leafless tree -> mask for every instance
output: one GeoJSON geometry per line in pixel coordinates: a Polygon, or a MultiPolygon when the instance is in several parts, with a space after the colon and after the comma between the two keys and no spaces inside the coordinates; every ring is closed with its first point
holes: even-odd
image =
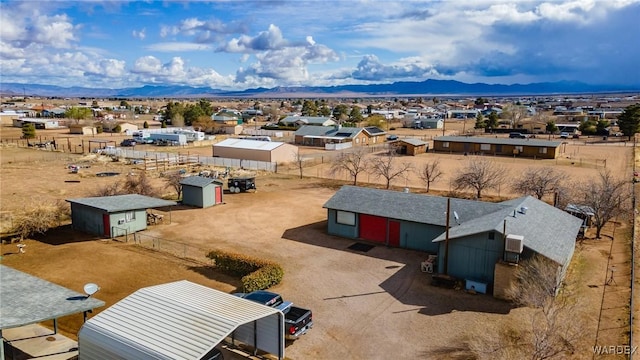
{"type": "Polygon", "coordinates": [[[576,301],[577,297],[572,295],[570,286],[560,281],[558,264],[540,255],[536,255],[519,263],[515,271],[516,283],[508,290],[507,294],[514,303],[535,309],[531,315],[530,330],[530,340],[526,343],[530,345],[531,359],[547,359],[573,353],[575,345],[583,336],[582,324],[577,313],[579,307],[576,301]]]}
{"type": "Polygon", "coordinates": [[[299,178],[302,179],[303,177],[303,172],[308,163],[307,159],[300,153],[300,152],[296,151],[293,154],[294,158],[294,162],[296,166],[299,171],[299,178]]]}
{"type": "Polygon", "coordinates": [[[526,114],[526,108],[521,105],[512,104],[508,104],[503,110],[501,117],[505,119],[509,120],[511,128],[514,129],[518,127],[518,126],[524,118],[526,114]]]}
{"type": "Polygon", "coordinates": [[[182,175],[178,172],[172,172],[170,173],[162,175],[167,186],[168,187],[172,188],[177,194],[177,198],[179,201],[182,195],[182,186],[180,183],[183,179],[182,175]]]}
{"type": "Polygon", "coordinates": [[[330,170],[330,174],[335,176],[337,174],[342,171],[347,171],[353,180],[353,186],[357,185],[357,179],[359,174],[367,171],[369,167],[365,159],[367,153],[364,148],[359,148],[355,150],[347,152],[343,152],[334,158],[330,170]]]}
{"type": "Polygon", "coordinates": [[[137,194],[149,196],[154,196],[158,193],[151,183],[150,179],[149,179],[144,171],[142,171],[137,176],[133,174],[129,174],[124,182],[122,187],[123,193],[128,194],[137,194]]]}
{"type": "Polygon", "coordinates": [[[526,195],[532,195],[536,197],[540,200],[547,194],[552,194],[560,189],[563,182],[564,175],[555,169],[548,167],[541,168],[529,168],[518,178],[512,184],[514,191],[526,195]]]}
{"type": "Polygon", "coordinates": [[[112,183],[104,185],[98,188],[93,192],[92,196],[100,197],[103,196],[111,196],[116,195],[123,194],[123,191],[121,187],[121,183],[116,181],[112,183]]]}
{"type": "Polygon", "coordinates": [[[426,186],[426,191],[429,192],[431,184],[435,182],[439,177],[443,175],[440,167],[440,163],[438,159],[434,160],[426,163],[422,168],[417,171],[418,176],[425,182],[426,186]]]}
{"type": "Polygon", "coordinates": [[[496,188],[504,182],[505,178],[505,168],[490,160],[482,158],[474,158],[469,160],[467,164],[453,180],[454,189],[459,190],[468,189],[472,189],[476,191],[476,197],[481,199],[482,191],[489,189],[496,188]]]}
{"type": "Polygon", "coordinates": [[[386,189],[389,189],[393,179],[400,177],[405,177],[407,174],[413,167],[411,163],[407,162],[396,164],[397,153],[394,148],[392,148],[384,154],[373,159],[372,158],[370,171],[373,176],[377,178],[381,177],[386,180],[386,189]]]}
{"type": "Polygon", "coordinates": [[[629,193],[628,184],[626,181],[614,178],[609,170],[602,170],[599,174],[595,181],[590,181],[584,182],[579,185],[579,193],[576,200],[579,204],[588,208],[593,212],[593,217],[592,222],[596,228],[596,238],[600,239],[601,231],[606,223],[615,217],[624,213],[628,205],[629,193]]]}

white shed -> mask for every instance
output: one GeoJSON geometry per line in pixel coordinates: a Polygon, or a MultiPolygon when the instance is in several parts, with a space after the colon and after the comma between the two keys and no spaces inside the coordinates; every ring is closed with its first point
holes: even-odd
{"type": "Polygon", "coordinates": [[[215,346],[227,337],[275,355],[280,359],[284,359],[284,314],[279,310],[204,286],[184,280],[140,289],[92,318],[83,325],[78,335],[79,360],[102,359],[119,359],[128,360],[157,359],[196,360],[205,359],[215,346]]]}

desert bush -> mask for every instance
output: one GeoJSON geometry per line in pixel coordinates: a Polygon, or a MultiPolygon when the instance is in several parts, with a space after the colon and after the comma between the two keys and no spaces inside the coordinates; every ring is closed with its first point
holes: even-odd
{"type": "Polygon", "coordinates": [[[42,234],[50,229],[60,225],[62,220],[69,214],[67,208],[59,203],[55,204],[40,204],[30,208],[28,208],[16,215],[13,219],[13,227],[11,232],[18,234],[22,240],[36,234],[42,234]]]}
{"type": "Polygon", "coordinates": [[[248,292],[259,290],[266,289],[281,282],[284,275],[284,271],[280,265],[272,261],[253,257],[242,254],[213,250],[208,253],[207,257],[214,260],[215,268],[223,272],[233,276],[239,276],[243,285],[243,291],[248,292]]]}

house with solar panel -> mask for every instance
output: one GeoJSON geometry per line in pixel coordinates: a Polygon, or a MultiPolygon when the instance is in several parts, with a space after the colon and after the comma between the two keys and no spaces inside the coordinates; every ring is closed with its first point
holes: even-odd
{"type": "Polygon", "coordinates": [[[147,228],[147,210],[151,209],[171,207],[177,204],[177,202],[137,194],[67,199],[71,206],[71,217],[73,229],[95,235],[109,237],[124,236],[147,228]]]}
{"type": "Polygon", "coordinates": [[[493,291],[494,295],[501,297],[510,285],[513,268],[522,260],[539,254],[556,264],[559,276],[563,276],[574,253],[575,242],[584,221],[533,197],[527,196],[497,203],[451,198],[352,186],[344,186],[322,206],[328,211],[327,230],[329,234],[379,245],[424,251],[426,257],[436,255],[431,271],[464,280],[478,292],[493,291]]]}
{"type": "Polygon", "coordinates": [[[327,144],[333,144],[350,143],[353,147],[380,144],[385,142],[386,131],[374,126],[364,127],[345,127],[338,125],[329,127],[325,126],[302,126],[294,133],[295,144],[309,146],[314,146],[323,147],[327,144]]]}

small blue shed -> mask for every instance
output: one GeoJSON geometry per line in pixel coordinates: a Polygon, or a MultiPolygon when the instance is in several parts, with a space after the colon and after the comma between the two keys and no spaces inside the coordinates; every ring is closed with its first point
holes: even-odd
{"type": "Polygon", "coordinates": [[[223,183],[215,179],[196,175],[187,177],[181,180],[180,183],[182,186],[182,204],[187,205],[203,208],[210,207],[223,202],[223,183]]]}
{"type": "Polygon", "coordinates": [[[175,206],[177,202],[136,194],[121,195],[70,199],[65,200],[71,204],[71,211],[72,225],[74,229],[92,234],[108,237],[119,236],[143,230],[147,228],[147,209],[175,206]]]}

